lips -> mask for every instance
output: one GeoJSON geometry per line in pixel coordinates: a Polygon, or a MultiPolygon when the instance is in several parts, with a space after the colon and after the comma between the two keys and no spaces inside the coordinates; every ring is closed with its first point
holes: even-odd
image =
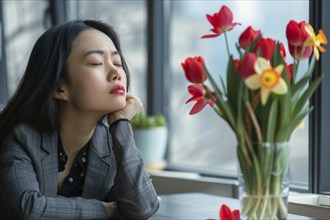
{"type": "Polygon", "coordinates": [[[115,86],[115,88],[114,86],[110,92],[112,94],[124,94],[125,92],[125,88],[122,86],[115,86]]]}

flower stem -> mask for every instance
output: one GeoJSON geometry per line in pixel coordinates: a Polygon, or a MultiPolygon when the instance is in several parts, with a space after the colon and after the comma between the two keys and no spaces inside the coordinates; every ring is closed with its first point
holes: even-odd
{"type": "Polygon", "coordinates": [[[228,41],[227,34],[226,30],[224,33],[226,45],[228,55],[230,58],[230,53],[228,41]]]}
{"type": "Polygon", "coordinates": [[[262,138],[261,131],[260,127],[254,112],[251,106],[250,102],[246,101],[248,102],[245,103],[248,114],[249,114],[253,124],[255,128],[256,136],[257,134],[258,142],[260,143],[262,142],[262,138]]]}

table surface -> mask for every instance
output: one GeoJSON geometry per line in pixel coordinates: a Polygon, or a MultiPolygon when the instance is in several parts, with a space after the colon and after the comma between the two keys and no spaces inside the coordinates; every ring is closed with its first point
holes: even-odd
{"type": "MultiPolygon", "coordinates": [[[[211,195],[203,193],[184,193],[180,194],[176,194],[160,195],[161,199],[160,207],[156,214],[149,219],[156,220],[164,220],[168,219],[183,220],[205,220],[209,218],[219,219],[219,210],[221,205],[225,204],[232,209],[239,209],[239,200],[237,199],[218,196],[211,195]]],[[[301,216],[289,214],[287,219],[293,219],[310,220],[314,218],[312,218],[301,216]]]]}

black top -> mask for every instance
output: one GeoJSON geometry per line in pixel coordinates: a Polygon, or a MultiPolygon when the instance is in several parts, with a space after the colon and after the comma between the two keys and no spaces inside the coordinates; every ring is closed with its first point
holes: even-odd
{"type": "MultiPolygon", "coordinates": [[[[72,197],[81,196],[82,194],[83,185],[86,168],[87,159],[89,142],[79,151],[79,152],[76,157],[74,165],[73,165],[69,174],[65,179],[62,185],[61,189],[58,189],[58,195],[61,195],[67,197],[72,197]]],[[[68,158],[64,150],[60,136],[58,136],[58,171],[59,173],[63,171],[67,162],[68,158]]]]}

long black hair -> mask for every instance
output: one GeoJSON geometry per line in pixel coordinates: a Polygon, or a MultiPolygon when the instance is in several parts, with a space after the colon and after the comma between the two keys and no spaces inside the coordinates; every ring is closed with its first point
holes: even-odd
{"type": "Polygon", "coordinates": [[[92,20],[75,20],[54,26],[47,30],[36,42],[33,48],[24,74],[16,91],[3,110],[0,114],[0,145],[3,140],[12,130],[15,126],[21,123],[26,123],[39,131],[53,131],[59,128],[59,115],[60,109],[59,101],[53,97],[55,91],[60,80],[68,81],[67,70],[67,59],[70,53],[73,41],[77,37],[79,33],[86,29],[91,28],[97,29],[107,35],[113,42],[121,57],[123,68],[127,77],[127,89],[129,86],[130,79],[128,68],[122,53],[118,36],[112,27],[102,21],[92,20]]]}

